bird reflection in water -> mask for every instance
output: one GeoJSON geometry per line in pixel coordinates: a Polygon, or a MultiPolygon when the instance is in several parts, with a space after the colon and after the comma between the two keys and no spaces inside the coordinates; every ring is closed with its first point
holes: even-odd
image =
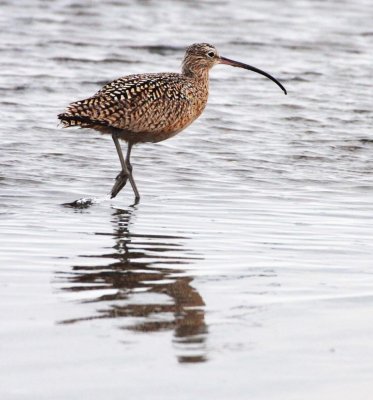
{"type": "MultiPolygon", "coordinates": [[[[100,309],[96,310],[96,315],[63,321],[60,323],[67,324],[105,318],[129,318],[136,323],[123,328],[148,333],[169,330],[174,330],[174,343],[177,348],[178,361],[186,363],[206,361],[205,349],[207,330],[204,313],[204,302],[201,296],[191,285],[192,278],[187,276],[185,271],[178,266],[189,263],[199,258],[190,254],[182,245],[186,237],[142,234],[131,234],[129,227],[131,216],[136,209],[131,208],[127,210],[116,209],[113,215],[114,233],[109,233],[115,240],[114,251],[99,257],[117,260],[106,265],[92,266],[74,266],[72,271],[62,278],[70,283],[61,290],[74,292],[93,291],[99,290],[101,294],[97,297],[89,297],[89,301],[102,303],[100,309]],[[106,303],[106,307],[101,307],[106,303]]],[[[108,235],[106,232],[97,234],[108,235]]]]}

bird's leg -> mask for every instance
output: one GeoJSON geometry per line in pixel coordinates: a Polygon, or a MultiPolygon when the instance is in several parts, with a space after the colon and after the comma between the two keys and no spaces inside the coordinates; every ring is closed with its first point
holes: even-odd
{"type": "MultiPolygon", "coordinates": [[[[130,142],[128,144],[126,158],[125,157],[125,162],[127,169],[129,173],[127,177],[126,175],[126,179],[128,179],[131,174],[132,176],[132,172],[133,168],[130,162],[130,156],[132,145],[130,142]]],[[[119,176],[124,173],[122,172],[122,170],[118,176],[119,176]]],[[[133,181],[133,178],[132,179],[133,181]]]]}
{"type": "Polygon", "coordinates": [[[115,184],[114,185],[111,191],[111,198],[114,198],[126,184],[129,174],[129,172],[126,166],[119,140],[115,132],[112,136],[120,161],[122,167],[122,171],[120,172],[116,178],[115,184]]]}
{"type": "Polygon", "coordinates": [[[138,200],[140,199],[140,196],[133,177],[132,172],[133,169],[131,164],[130,161],[130,156],[133,144],[130,142],[128,142],[128,145],[126,157],[125,161],[129,175],[128,177],[130,181],[131,185],[135,195],[135,199],[138,200]]]}
{"type": "Polygon", "coordinates": [[[127,179],[129,179],[134,192],[137,201],[140,197],[136,185],[132,176],[132,167],[129,161],[130,154],[132,145],[129,142],[126,159],[124,159],[121,147],[117,135],[114,133],[112,136],[121,164],[122,170],[117,177],[114,185],[111,191],[111,198],[115,197],[125,185],[127,183],[127,179]]]}

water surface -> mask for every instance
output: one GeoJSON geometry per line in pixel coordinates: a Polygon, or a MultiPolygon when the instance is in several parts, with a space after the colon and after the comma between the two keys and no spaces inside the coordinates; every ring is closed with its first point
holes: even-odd
{"type": "Polygon", "coordinates": [[[0,197],[1,289],[0,394],[2,399],[76,399],[89,398],[190,399],[368,399],[372,391],[373,223],[372,49],[373,39],[371,2],[304,1],[266,2],[211,1],[109,2],[35,1],[0,2],[0,117],[0,197]],[[180,135],[163,143],[136,147],[133,152],[134,174],[143,199],[135,206],[131,190],[126,187],[115,200],[104,200],[121,168],[111,139],[92,132],[60,129],[55,116],[71,101],[88,97],[110,80],[133,72],[178,71],[186,45],[203,41],[215,43],[222,55],[262,68],[282,81],[290,93],[286,97],[272,82],[250,72],[218,65],[211,73],[211,96],[203,116],[180,135]],[[87,209],[72,209],[61,205],[82,197],[95,197],[101,200],[87,209]]]}

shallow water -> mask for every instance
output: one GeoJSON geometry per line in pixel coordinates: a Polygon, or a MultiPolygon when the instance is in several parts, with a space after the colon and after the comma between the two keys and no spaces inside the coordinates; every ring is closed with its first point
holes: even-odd
{"type": "Polygon", "coordinates": [[[200,2],[74,2],[61,0],[0,2],[1,53],[0,96],[0,201],[1,284],[0,399],[75,399],[90,398],[189,399],[193,398],[234,399],[368,399],[372,391],[373,359],[373,173],[372,10],[370,1],[340,2],[283,1],[281,8],[277,2],[204,1],[200,2]],[[203,116],[183,133],[163,143],[139,146],[133,150],[134,175],[143,198],[136,206],[129,186],[114,200],[105,199],[120,168],[112,140],[96,133],[58,128],[56,116],[71,101],[90,96],[106,81],[135,72],[178,71],[185,46],[202,41],[215,43],[222,55],[260,67],[281,80],[289,91],[286,97],[272,82],[250,72],[218,65],[211,73],[211,96],[203,116]],[[73,209],[61,205],[83,197],[98,199],[90,208],[73,209]]]}

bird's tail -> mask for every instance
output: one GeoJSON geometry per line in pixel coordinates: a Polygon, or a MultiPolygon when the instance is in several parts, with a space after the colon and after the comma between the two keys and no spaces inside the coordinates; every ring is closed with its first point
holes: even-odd
{"type": "Polygon", "coordinates": [[[73,126],[85,127],[100,126],[108,126],[107,122],[103,119],[99,118],[100,102],[100,98],[96,97],[92,97],[90,98],[72,103],[68,106],[64,113],[59,114],[58,117],[62,124],[65,128],[73,126]]]}
{"type": "Polygon", "coordinates": [[[78,115],[74,115],[67,113],[62,113],[58,115],[58,118],[61,122],[63,127],[66,128],[73,126],[85,127],[89,127],[102,124],[102,122],[93,120],[89,117],[78,115]]]}

